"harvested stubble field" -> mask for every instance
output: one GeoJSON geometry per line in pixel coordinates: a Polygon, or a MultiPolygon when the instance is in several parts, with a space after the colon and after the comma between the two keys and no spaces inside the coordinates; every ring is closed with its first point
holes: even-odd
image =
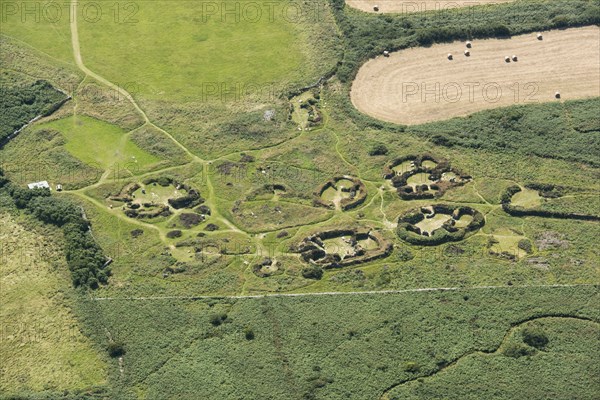
{"type": "Polygon", "coordinates": [[[474,41],[468,57],[463,54],[465,42],[458,42],[436,45],[426,48],[413,48],[370,60],[361,67],[352,86],[351,97],[353,104],[362,112],[382,120],[410,125],[442,120],[454,117],[467,115],[482,110],[512,105],[556,101],[554,93],[559,92],[563,100],[600,96],[600,31],[597,26],[543,32],[543,40],[538,40],[534,33],[514,37],[510,39],[491,39],[474,41]],[[518,56],[518,61],[505,62],[505,56],[518,56]],[[448,60],[448,54],[453,54],[453,60],[448,60]]]}
{"type": "Polygon", "coordinates": [[[366,12],[393,13],[410,13],[432,11],[443,12],[457,8],[470,7],[510,2],[515,0],[457,0],[453,1],[431,0],[421,0],[417,1],[405,0],[347,0],[346,4],[350,7],[366,12]],[[378,5],[378,10],[373,9],[378,5]]]}

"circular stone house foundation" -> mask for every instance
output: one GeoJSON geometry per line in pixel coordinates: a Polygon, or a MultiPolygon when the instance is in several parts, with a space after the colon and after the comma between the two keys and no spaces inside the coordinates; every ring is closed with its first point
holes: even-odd
{"type": "Polygon", "coordinates": [[[301,254],[302,259],[306,262],[318,265],[325,269],[332,268],[338,268],[362,263],[380,258],[387,257],[391,252],[394,246],[378,231],[372,230],[368,228],[361,228],[357,229],[336,229],[320,232],[307,237],[291,250],[301,254]]]}
{"type": "Polygon", "coordinates": [[[431,199],[441,197],[448,190],[454,187],[462,185],[472,180],[471,176],[464,174],[456,169],[452,168],[447,160],[437,158],[429,154],[423,155],[409,155],[397,158],[384,167],[383,172],[384,179],[391,181],[391,185],[395,187],[400,198],[404,200],[431,199]]]}
{"type": "Polygon", "coordinates": [[[275,275],[282,274],[283,272],[282,265],[278,260],[270,258],[266,258],[252,266],[252,271],[257,277],[263,278],[275,275]]]}
{"type": "Polygon", "coordinates": [[[399,238],[412,244],[419,245],[437,245],[453,241],[459,241],[464,239],[484,226],[485,222],[484,214],[470,207],[438,204],[410,210],[399,218],[396,232],[399,238]]]}
{"type": "Polygon", "coordinates": [[[365,186],[362,181],[354,177],[346,175],[342,175],[331,179],[319,187],[313,195],[313,205],[334,209],[338,208],[344,211],[354,208],[363,203],[367,196],[367,191],[365,186]],[[333,196],[327,197],[328,192],[333,192],[333,196]]]}
{"type": "Polygon", "coordinates": [[[199,192],[188,185],[178,182],[171,178],[163,177],[157,178],[150,178],[141,183],[130,183],[124,186],[119,193],[108,197],[107,200],[113,203],[121,203],[124,214],[130,218],[145,219],[150,219],[160,217],[166,217],[172,214],[173,210],[186,209],[190,209],[204,202],[199,192]],[[173,193],[161,199],[152,192],[158,188],[168,188],[172,187],[173,193]]]}

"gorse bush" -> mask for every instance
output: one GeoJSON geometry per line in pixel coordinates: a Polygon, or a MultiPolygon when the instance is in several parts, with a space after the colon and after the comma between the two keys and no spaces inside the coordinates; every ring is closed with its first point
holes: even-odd
{"type": "Polygon", "coordinates": [[[0,143],[10,135],[38,115],[48,115],[54,111],[66,100],[66,96],[62,93],[53,88],[51,84],[45,81],[37,81],[27,86],[22,86],[18,87],[2,85],[0,92],[0,143]]]}
{"type": "Polygon", "coordinates": [[[543,349],[549,342],[549,340],[545,333],[540,328],[536,327],[527,327],[522,331],[523,340],[526,344],[532,347],[539,349],[543,349]]]}

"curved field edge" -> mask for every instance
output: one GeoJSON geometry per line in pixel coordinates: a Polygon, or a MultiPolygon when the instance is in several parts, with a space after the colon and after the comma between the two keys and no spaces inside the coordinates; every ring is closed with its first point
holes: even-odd
{"type": "Polygon", "coordinates": [[[270,297],[243,299],[150,299],[99,301],[83,298],[79,308],[87,331],[100,345],[107,341],[105,329],[125,344],[127,351],[123,359],[123,373],[115,359],[111,369],[114,395],[123,399],[135,398],[158,399],[167,396],[199,396],[206,399],[229,398],[283,398],[292,393],[313,398],[350,399],[378,398],[383,390],[404,381],[434,373],[442,365],[474,351],[493,352],[501,345],[511,327],[546,316],[564,316],[599,321],[600,311],[597,306],[598,286],[572,288],[515,288],[428,293],[364,294],[336,296],[270,297]],[[416,363],[421,367],[417,372],[405,370],[408,363],[416,363]]]}
{"type": "Polygon", "coordinates": [[[374,15],[352,11],[345,8],[344,0],[330,0],[339,27],[346,39],[344,57],[337,71],[337,75],[343,83],[352,81],[361,65],[367,60],[381,55],[385,49],[390,52],[409,48],[462,40],[493,38],[506,38],[514,35],[573,27],[597,25],[600,21],[599,6],[587,0],[567,0],[563,1],[545,0],[526,0],[469,9],[458,9],[443,13],[390,15],[374,15]]]}
{"type": "MultiPolygon", "coordinates": [[[[600,322],[588,318],[565,315],[550,314],[533,317],[513,324],[509,330],[505,334],[501,344],[494,351],[483,351],[477,350],[469,352],[450,362],[439,369],[424,377],[412,378],[394,385],[386,389],[381,396],[381,400],[398,399],[407,399],[406,395],[398,395],[405,385],[410,385],[416,382],[422,386],[426,386],[428,382],[437,378],[439,374],[450,373],[459,373],[458,379],[460,379],[460,372],[454,370],[468,368],[463,365],[465,364],[478,362],[472,357],[493,357],[497,356],[510,357],[506,359],[506,363],[512,363],[511,358],[527,357],[527,364],[532,361],[535,355],[546,350],[545,348],[537,349],[531,346],[527,347],[519,344],[522,343],[517,336],[518,331],[522,333],[523,328],[532,326],[532,323],[540,322],[545,323],[546,329],[540,331],[545,337],[545,333],[548,329],[548,325],[555,323],[560,324],[560,323],[577,325],[583,330],[588,326],[592,326],[596,331],[596,337],[600,332],[600,322]],[[529,354],[514,354],[510,353],[515,347],[519,351],[529,352],[529,354]]],[[[562,387],[570,394],[573,387],[580,385],[575,385],[563,387],[574,381],[570,381],[562,375],[560,376],[564,379],[556,383],[562,387]]],[[[475,384],[468,390],[470,394],[476,396],[482,396],[481,392],[473,392],[476,386],[483,386],[475,384]]],[[[537,393],[542,396],[545,389],[538,388],[538,390],[529,391],[529,395],[537,393]]],[[[593,346],[593,341],[588,337],[584,337],[578,336],[578,340],[590,340],[589,344],[593,346]]],[[[593,396],[599,392],[590,387],[588,395],[593,396]]],[[[483,369],[477,370],[483,375],[490,372],[483,369]]],[[[458,388],[450,391],[455,398],[458,388]]],[[[577,398],[586,398],[580,391],[577,398]]],[[[478,380],[488,381],[479,376],[473,380],[478,380]]],[[[503,372],[508,373],[511,371],[493,371],[497,373],[503,372]]],[[[572,376],[573,380],[583,377],[572,376]]],[[[595,357],[591,354],[589,362],[595,357]]],[[[563,373],[573,372],[566,369],[563,373]]],[[[496,379],[500,379],[499,375],[494,375],[496,379]]],[[[518,385],[526,382],[523,382],[514,382],[518,385]]],[[[590,332],[579,331],[581,334],[590,332]]],[[[593,352],[593,347],[589,347],[590,351],[593,352]]],[[[555,368],[561,368],[557,363],[555,368]]],[[[526,368],[533,368],[529,364],[526,368]]],[[[478,387],[478,391],[483,388],[478,387]]],[[[420,388],[415,391],[423,390],[420,388]]],[[[451,382],[452,378],[448,378],[451,382]]],[[[554,396],[558,395],[554,392],[554,396]]],[[[535,382],[528,382],[532,384],[535,382]]],[[[595,397],[588,397],[591,399],[595,397]]]]}
{"type": "Polygon", "coordinates": [[[404,50],[370,60],[361,67],[352,85],[350,96],[353,104],[360,111],[379,119],[400,124],[412,125],[469,115],[478,111],[520,104],[534,104],[556,101],[555,93],[560,93],[561,100],[570,100],[600,96],[600,31],[597,26],[542,32],[543,40],[538,40],[534,34],[513,36],[509,39],[473,40],[469,56],[462,55],[465,45],[462,41],[404,50]],[[504,58],[514,56],[516,61],[505,62],[504,58]],[[582,58],[571,57],[573,50],[582,58]],[[452,54],[454,59],[448,60],[448,54],[452,54]]]}

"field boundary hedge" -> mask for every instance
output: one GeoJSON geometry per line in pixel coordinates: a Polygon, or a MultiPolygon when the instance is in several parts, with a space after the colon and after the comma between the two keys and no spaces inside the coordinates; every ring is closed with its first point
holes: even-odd
{"type": "MultiPolygon", "coordinates": [[[[501,198],[502,209],[507,213],[513,216],[521,217],[524,216],[534,216],[547,218],[570,219],[592,221],[600,221],[600,216],[585,214],[563,212],[543,210],[534,208],[529,209],[519,206],[511,205],[512,197],[523,190],[518,185],[513,185],[506,189],[501,198]]],[[[555,190],[567,190],[570,188],[548,184],[532,183],[524,186],[528,189],[539,190],[542,194],[544,190],[552,192],[555,190]]]]}

